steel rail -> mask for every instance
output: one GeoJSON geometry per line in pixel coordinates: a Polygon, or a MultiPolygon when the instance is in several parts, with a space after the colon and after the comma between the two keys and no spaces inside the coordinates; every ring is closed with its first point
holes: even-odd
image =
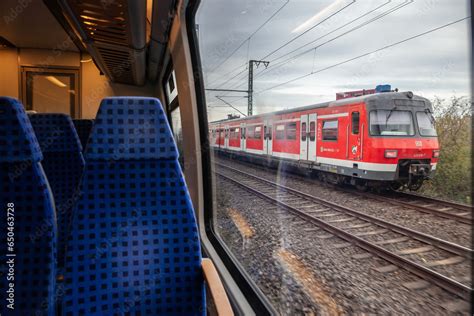
{"type": "MultiPolygon", "coordinates": [[[[424,266],[404,258],[390,251],[330,224],[299,209],[264,193],[220,172],[213,170],[216,174],[273,203],[283,207],[290,211],[296,215],[320,226],[326,230],[368,251],[373,253],[398,266],[405,269],[418,276],[441,287],[446,290],[467,300],[470,298],[472,290],[471,288],[453,279],[447,277],[435,271],[424,266]]],[[[371,220],[374,219],[381,223],[383,226],[402,234],[407,235],[404,231],[408,231],[410,237],[413,232],[413,238],[429,239],[440,248],[457,254],[464,253],[469,259],[472,254],[472,250],[443,240],[407,229],[397,225],[380,220],[364,214],[363,215],[371,220]],[[439,244],[444,246],[438,246],[439,244]]],[[[240,174],[243,174],[253,179],[260,180],[267,184],[271,184],[285,190],[310,199],[324,205],[328,206],[346,213],[354,214],[355,217],[362,218],[361,214],[357,211],[342,207],[331,202],[310,196],[305,193],[280,185],[270,181],[230,167],[223,166],[240,174]]]]}

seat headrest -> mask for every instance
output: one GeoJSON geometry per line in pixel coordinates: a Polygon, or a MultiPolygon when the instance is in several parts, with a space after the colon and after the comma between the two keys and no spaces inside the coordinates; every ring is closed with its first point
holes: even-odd
{"type": "Polygon", "coordinates": [[[63,114],[56,113],[52,114],[30,114],[29,117],[42,151],[43,153],[52,152],[82,152],[82,147],[80,141],[70,116],[63,114]]]}
{"type": "Polygon", "coordinates": [[[160,159],[178,159],[178,152],[166,117],[159,99],[148,97],[110,97],[102,100],[89,140],[86,152],[86,160],[94,159],[103,160],[113,160],[160,159]]]}
{"type": "Polygon", "coordinates": [[[22,104],[16,99],[8,97],[0,97],[0,162],[16,162],[29,161],[36,162],[41,161],[43,157],[36,137],[30,122],[22,104]]]}

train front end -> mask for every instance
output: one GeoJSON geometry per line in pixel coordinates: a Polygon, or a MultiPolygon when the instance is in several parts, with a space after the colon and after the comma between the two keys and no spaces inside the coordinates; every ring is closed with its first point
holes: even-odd
{"type": "Polygon", "coordinates": [[[366,155],[364,160],[379,164],[381,168],[377,180],[381,180],[396,189],[403,187],[413,190],[418,190],[425,181],[434,175],[439,158],[440,150],[434,122],[432,105],[428,99],[415,95],[411,92],[388,92],[375,95],[366,101],[367,111],[368,139],[366,143],[366,155]]]}

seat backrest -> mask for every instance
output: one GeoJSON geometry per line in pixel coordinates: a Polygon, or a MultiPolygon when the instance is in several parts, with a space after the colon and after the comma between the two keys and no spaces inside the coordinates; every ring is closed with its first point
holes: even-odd
{"type": "Polygon", "coordinates": [[[20,102],[12,98],[0,97],[0,203],[4,212],[0,220],[0,253],[2,254],[0,288],[0,315],[55,315],[54,303],[56,248],[56,224],[54,202],[48,183],[40,162],[43,156],[27,115],[20,102]]]}
{"type": "Polygon", "coordinates": [[[94,121],[95,120],[89,119],[73,119],[73,123],[75,127],[81,143],[83,150],[85,150],[88,142],[94,121]]]}
{"type": "Polygon", "coordinates": [[[82,152],[82,148],[74,126],[70,117],[65,114],[45,114],[35,114],[29,115],[30,120],[41,148],[44,157],[42,164],[52,190],[55,202],[58,228],[58,263],[59,267],[63,267],[65,247],[70,228],[72,208],[79,198],[80,192],[77,188],[84,169],[85,163],[82,152]]]}
{"type": "Polygon", "coordinates": [[[193,314],[205,314],[205,304],[199,240],[194,212],[178,161],[178,153],[164,112],[159,101],[155,98],[117,97],[104,99],[100,106],[86,152],[86,168],[81,184],[82,195],[73,214],[72,232],[68,242],[65,274],[66,290],[63,308],[67,315],[130,315],[193,314]]]}

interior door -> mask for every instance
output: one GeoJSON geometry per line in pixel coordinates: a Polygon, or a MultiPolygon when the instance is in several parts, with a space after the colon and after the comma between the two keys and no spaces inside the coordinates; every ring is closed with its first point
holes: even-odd
{"type": "Polygon", "coordinates": [[[308,127],[308,116],[306,113],[305,115],[301,115],[300,122],[300,160],[308,160],[308,137],[307,137],[309,125],[308,127]]]}
{"type": "Polygon", "coordinates": [[[309,161],[313,161],[315,162],[317,158],[316,156],[317,148],[317,139],[316,135],[317,127],[317,115],[318,114],[314,113],[308,115],[308,134],[307,138],[308,144],[308,159],[309,161]]]}

